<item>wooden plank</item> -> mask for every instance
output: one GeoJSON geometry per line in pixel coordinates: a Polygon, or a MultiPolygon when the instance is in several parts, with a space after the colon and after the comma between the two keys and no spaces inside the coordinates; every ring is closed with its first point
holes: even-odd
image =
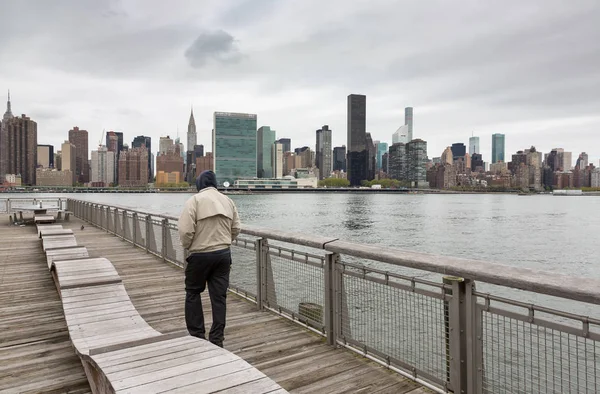
{"type": "Polygon", "coordinates": [[[174,389],[183,386],[205,381],[214,378],[245,369],[253,368],[249,364],[230,353],[224,353],[223,355],[181,366],[169,368],[161,371],[112,382],[111,382],[116,391],[127,389],[127,392],[131,394],[140,393],[147,393],[150,388],[155,392],[160,392],[174,389]]]}
{"type": "Polygon", "coordinates": [[[41,229],[39,232],[39,238],[43,238],[51,236],[68,236],[73,235],[73,231],[70,229],[41,229]]]}
{"type": "Polygon", "coordinates": [[[63,229],[63,227],[62,225],[50,224],[37,224],[36,229],[37,227],[38,237],[39,237],[41,231],[44,230],[48,230],[63,229]]]}
{"type": "Polygon", "coordinates": [[[51,249],[64,248],[69,247],[78,246],[76,239],[73,236],[72,238],[68,237],[58,237],[61,238],[65,238],[61,240],[44,240],[43,245],[43,250],[46,251],[51,249]]]}
{"type": "Polygon", "coordinates": [[[186,336],[168,341],[163,341],[145,345],[137,346],[131,349],[129,348],[112,351],[107,353],[97,354],[92,357],[96,362],[100,362],[108,366],[118,363],[127,362],[122,360],[129,358],[138,359],[142,355],[145,357],[152,357],[156,355],[163,354],[170,349],[176,349],[183,346],[189,350],[189,343],[186,336]]]}
{"type": "MultiPolygon", "coordinates": [[[[219,392],[226,389],[252,382],[265,377],[265,375],[259,371],[253,368],[249,368],[231,373],[226,375],[217,377],[193,384],[181,387],[168,391],[169,393],[176,394],[195,392],[200,392],[210,393],[219,392]]],[[[287,393],[284,389],[283,393],[287,393]]]]}
{"type": "MultiPolygon", "coordinates": [[[[219,391],[219,394],[243,394],[252,393],[256,394],[263,393],[269,393],[282,388],[275,382],[267,377],[263,377],[263,378],[252,381],[232,387],[219,391]]],[[[191,388],[192,386],[186,386],[191,388]]]]}
{"type": "MultiPolygon", "coordinates": [[[[190,338],[188,331],[181,331],[179,332],[170,333],[150,338],[146,338],[141,340],[136,340],[115,345],[92,349],[90,351],[90,355],[96,355],[113,352],[119,350],[128,350],[135,347],[135,348],[146,345],[162,342],[167,342],[167,346],[171,346],[172,341],[183,337],[190,338]]],[[[198,346],[198,343],[194,343],[193,346],[198,346]]]]}

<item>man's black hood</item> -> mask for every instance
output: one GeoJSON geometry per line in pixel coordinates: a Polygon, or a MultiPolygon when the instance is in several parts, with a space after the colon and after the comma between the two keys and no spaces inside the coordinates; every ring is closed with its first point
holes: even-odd
{"type": "Polygon", "coordinates": [[[210,187],[218,188],[217,187],[217,181],[215,173],[213,171],[207,170],[208,171],[204,171],[197,177],[196,182],[197,190],[200,191],[205,188],[210,187]]]}

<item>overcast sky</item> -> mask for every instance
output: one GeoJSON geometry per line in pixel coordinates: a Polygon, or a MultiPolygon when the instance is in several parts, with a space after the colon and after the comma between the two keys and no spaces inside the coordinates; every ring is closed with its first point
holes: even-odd
{"type": "Polygon", "coordinates": [[[346,144],[346,102],[348,93],[367,94],[367,129],[375,139],[390,142],[392,134],[404,121],[404,106],[414,106],[414,137],[427,140],[429,157],[439,156],[448,144],[467,141],[472,134],[480,136],[484,160],[490,161],[491,133],[505,133],[507,154],[534,145],[544,153],[557,146],[573,152],[573,161],[581,151],[587,151],[596,166],[600,157],[600,0],[555,1],[479,0],[360,1],[336,0],[0,0],[0,91],[11,90],[14,114],[26,113],[38,123],[38,143],[60,144],[74,125],[90,131],[90,150],[96,147],[104,129],[124,132],[128,144],[137,135],[151,135],[155,152],[159,136],[179,134],[184,143],[191,104],[194,108],[199,142],[210,147],[213,111],[257,113],[259,126],[268,125],[277,131],[277,137],[291,137],[293,146],[315,145],[315,130],[327,123],[333,130],[333,146],[346,144]]]}

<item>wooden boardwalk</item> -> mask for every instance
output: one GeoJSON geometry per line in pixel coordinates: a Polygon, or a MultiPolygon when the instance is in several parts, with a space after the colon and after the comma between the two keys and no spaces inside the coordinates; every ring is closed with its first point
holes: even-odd
{"type": "MultiPolygon", "coordinates": [[[[58,295],[48,271],[47,263],[34,227],[8,226],[8,217],[4,217],[0,223],[0,392],[58,392],[85,393],[90,391],[83,369],[72,348],[58,295]]],[[[333,348],[325,344],[325,339],[269,312],[259,312],[254,305],[232,294],[228,298],[228,316],[225,337],[225,348],[240,356],[292,393],[409,393],[414,394],[428,392],[415,383],[346,350],[333,348]]],[[[81,231],[82,222],[77,219],[62,223],[65,228],[72,228],[79,244],[88,247],[90,257],[106,257],[112,262],[119,274],[134,305],[144,319],[155,329],[163,333],[185,330],[184,310],[183,271],[104,231],[88,225],[81,231]]],[[[205,297],[204,307],[208,326],[210,322],[210,304],[205,297]]]]}

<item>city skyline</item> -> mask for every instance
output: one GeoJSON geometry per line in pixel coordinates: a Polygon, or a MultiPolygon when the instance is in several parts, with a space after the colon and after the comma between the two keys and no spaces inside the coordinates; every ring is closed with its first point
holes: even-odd
{"type": "Polygon", "coordinates": [[[309,0],[301,5],[260,1],[256,4],[224,2],[175,6],[156,2],[141,10],[129,2],[80,2],[53,4],[6,3],[3,10],[6,14],[21,13],[30,16],[27,30],[14,19],[1,24],[6,42],[0,49],[0,92],[12,89],[14,114],[25,113],[40,124],[40,144],[60,145],[63,131],[75,125],[90,132],[90,147],[94,147],[103,129],[126,132],[129,142],[135,135],[147,135],[156,140],[162,135],[176,136],[178,125],[183,142],[190,106],[193,102],[199,143],[209,147],[213,111],[218,110],[258,114],[258,125],[269,125],[294,140],[295,146],[312,145],[315,128],[327,123],[334,131],[332,146],[341,146],[345,139],[345,97],[352,92],[369,96],[369,115],[366,128],[374,140],[391,142],[391,135],[403,121],[403,107],[415,107],[415,137],[429,141],[428,150],[438,152],[455,141],[466,142],[473,130],[481,139],[481,155],[491,157],[491,134],[507,134],[507,153],[535,144],[543,152],[559,146],[576,153],[585,146],[592,162],[599,162],[600,150],[596,143],[600,102],[600,78],[592,65],[597,63],[594,37],[599,34],[600,3],[585,1],[561,7],[550,7],[543,3],[470,3],[460,7],[436,1],[434,14],[427,2],[410,4],[381,1],[370,4],[354,4],[333,0],[326,7],[343,10],[343,14],[320,13],[322,4],[309,0]],[[86,34],[72,35],[71,20],[86,20],[86,34]],[[319,56],[337,59],[330,67],[323,67],[313,60],[319,56]],[[403,29],[397,29],[397,14],[405,15],[403,29]],[[556,26],[575,26],[556,31],[556,26]],[[276,21],[267,25],[262,18],[276,21]],[[563,130],[571,130],[567,140],[563,130]]]}

